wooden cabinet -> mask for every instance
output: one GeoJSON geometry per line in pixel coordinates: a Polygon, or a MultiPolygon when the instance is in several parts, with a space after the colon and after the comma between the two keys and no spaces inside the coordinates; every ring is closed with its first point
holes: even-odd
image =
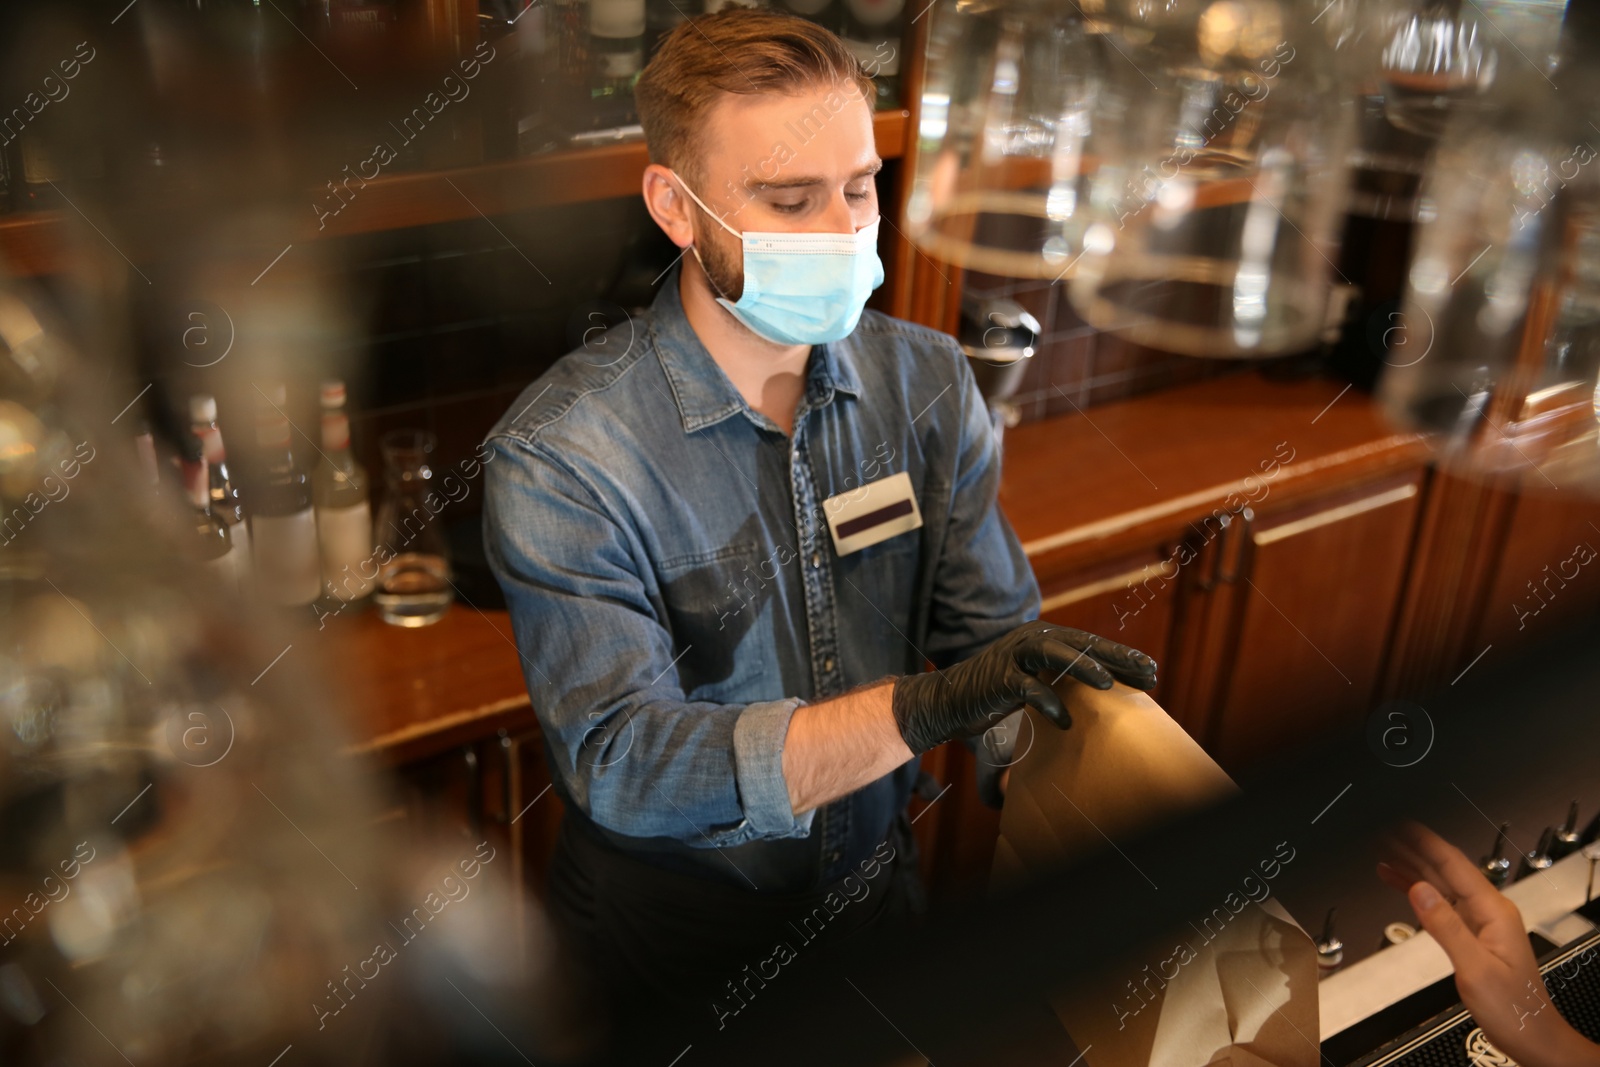
{"type": "MultiPolygon", "coordinates": [[[[1388,428],[1367,399],[1343,394],[1337,382],[1277,381],[1248,372],[1015,428],[1008,434],[1000,502],[1029,556],[1041,587],[1041,617],[1138,647],[1160,663],[1155,698],[1226,768],[1232,771],[1364,715],[1379,686],[1399,621],[1427,475],[1427,454],[1415,437],[1388,428]]],[[[935,896],[963,895],[982,885],[999,817],[970,798],[971,756],[949,745],[930,771],[951,789],[918,823],[935,896]]]]}
{"type": "Polygon", "coordinates": [[[1197,562],[1188,631],[1174,638],[1189,654],[1173,665],[1185,690],[1173,703],[1190,730],[1224,767],[1234,771],[1359,719],[1371,705],[1398,616],[1404,575],[1415,530],[1423,471],[1418,468],[1284,508],[1246,507],[1197,562]]]}

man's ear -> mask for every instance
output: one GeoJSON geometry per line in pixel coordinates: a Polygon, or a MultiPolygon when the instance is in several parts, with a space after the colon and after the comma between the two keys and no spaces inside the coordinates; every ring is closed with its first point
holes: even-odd
{"type": "Polygon", "coordinates": [[[662,165],[652,163],[647,166],[643,174],[642,191],[647,209],[654,220],[673,243],[681,249],[691,244],[694,240],[690,214],[696,207],[677,184],[670,169],[662,165]]]}

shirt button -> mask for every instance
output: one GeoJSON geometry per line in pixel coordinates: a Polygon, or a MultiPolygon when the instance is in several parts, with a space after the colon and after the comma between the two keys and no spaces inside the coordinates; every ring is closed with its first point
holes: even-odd
{"type": "Polygon", "coordinates": [[[828,863],[836,863],[839,859],[841,854],[839,850],[835,849],[830,852],[828,856],[828,863]]]}
{"type": "Polygon", "coordinates": [[[835,661],[833,657],[830,656],[825,658],[823,665],[825,671],[830,672],[834,669],[835,661]]]}
{"type": "Polygon", "coordinates": [[[821,557],[819,552],[813,552],[810,560],[811,566],[815,569],[820,568],[821,562],[821,557]]]}

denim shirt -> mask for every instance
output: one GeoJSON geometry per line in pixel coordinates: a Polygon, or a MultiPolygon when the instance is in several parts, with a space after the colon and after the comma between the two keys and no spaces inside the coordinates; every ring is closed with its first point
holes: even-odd
{"type": "Polygon", "coordinates": [[[764,891],[803,892],[835,881],[884,841],[917,780],[916,758],[845,797],[796,816],[781,767],[786,731],[795,709],[878,679],[956,663],[1039,612],[1039,589],[1018,540],[997,504],[998,454],[987,411],[960,347],[947,335],[867,310],[847,339],[813,348],[791,436],[747,404],[699,340],[684,313],[675,269],[645,313],[561,359],[519,397],[485,437],[494,452],[485,468],[484,543],[491,568],[503,590],[555,787],[571,814],[646,862],[764,891]],[[847,555],[835,554],[823,501],[903,470],[910,477],[924,525],[847,555]]]}

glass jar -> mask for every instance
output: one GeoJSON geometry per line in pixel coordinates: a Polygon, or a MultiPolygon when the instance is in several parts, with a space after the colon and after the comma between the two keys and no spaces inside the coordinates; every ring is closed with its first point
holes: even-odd
{"type": "Polygon", "coordinates": [[[377,515],[375,533],[380,571],[373,601],[385,623],[415,628],[441,620],[452,600],[454,588],[449,550],[439,517],[450,501],[433,486],[430,460],[437,440],[430,431],[408,429],[388,432],[379,440],[384,462],[386,493],[377,515]]]}
{"type": "Polygon", "coordinates": [[[1176,0],[1154,5],[1135,0],[1104,0],[1099,29],[1125,61],[1110,65],[1097,114],[1117,116],[1117,122],[1100,122],[1102,159],[1088,191],[1092,218],[1068,293],[1075,310],[1089,324],[1145,346],[1194,356],[1252,358],[1308,350],[1324,328],[1343,212],[1355,110],[1343,89],[1334,47],[1301,5],[1280,0],[1176,0]]]}

